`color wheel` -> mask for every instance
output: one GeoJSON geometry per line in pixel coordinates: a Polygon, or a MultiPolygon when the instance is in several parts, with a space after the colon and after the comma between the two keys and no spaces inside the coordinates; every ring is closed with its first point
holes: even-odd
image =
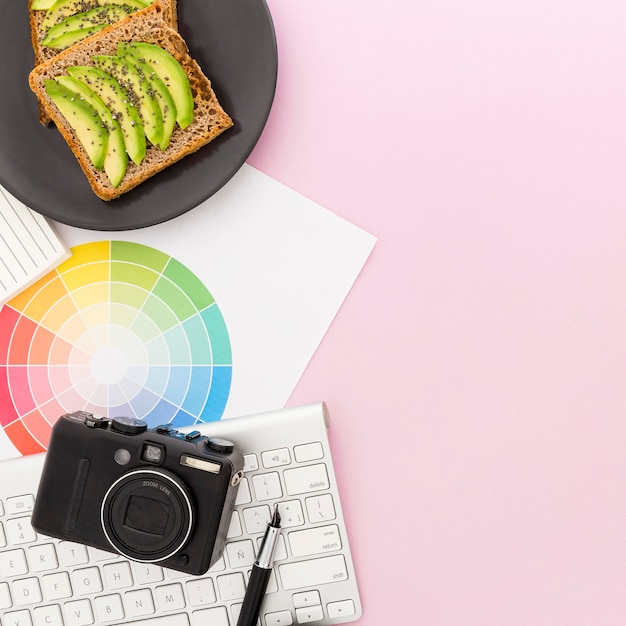
{"type": "Polygon", "coordinates": [[[151,427],[166,423],[182,426],[221,418],[230,392],[232,369],[231,347],[225,321],[213,297],[198,277],[174,258],[149,246],[119,241],[99,241],[72,248],[72,257],[0,309],[0,423],[13,443],[23,455],[47,449],[52,425],[64,413],[82,410],[113,417],[123,415],[144,419],[151,427]]]}

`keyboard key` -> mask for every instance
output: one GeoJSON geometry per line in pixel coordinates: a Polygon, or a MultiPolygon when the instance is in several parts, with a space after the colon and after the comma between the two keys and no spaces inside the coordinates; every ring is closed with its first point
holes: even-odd
{"type": "Polygon", "coordinates": [[[120,562],[104,565],[102,569],[106,587],[115,590],[130,587],[133,585],[133,580],[129,563],[125,561],[120,561],[120,562]]]}
{"type": "Polygon", "coordinates": [[[293,500],[291,501],[282,502],[278,504],[278,509],[281,519],[281,528],[285,529],[290,527],[299,526],[304,524],[304,516],[301,503],[299,500],[293,500]]]}
{"type": "Polygon", "coordinates": [[[87,549],[84,545],[66,541],[61,541],[57,547],[57,551],[62,567],[70,567],[85,564],[89,562],[89,557],[87,549]]]}
{"type": "Polygon", "coordinates": [[[66,626],[89,626],[95,623],[91,605],[88,599],[83,599],[65,603],[64,607],[65,621],[66,626]]]}
{"type": "Polygon", "coordinates": [[[217,576],[217,581],[220,597],[223,601],[242,599],[245,594],[245,581],[242,573],[235,573],[217,576]]]}
{"type": "Polygon", "coordinates": [[[225,560],[223,556],[222,556],[212,565],[208,571],[208,573],[213,574],[220,571],[224,571],[226,568],[225,560]]]}
{"type": "Polygon", "coordinates": [[[157,605],[161,611],[181,610],[181,609],[185,608],[185,600],[182,586],[177,583],[170,585],[165,585],[157,587],[155,591],[157,605]]]}
{"type": "Polygon", "coordinates": [[[190,604],[195,607],[216,602],[216,596],[212,580],[209,578],[203,578],[201,579],[192,579],[186,583],[187,594],[188,594],[190,604]]]}
{"type": "Polygon", "coordinates": [[[244,454],[244,466],[243,470],[245,473],[258,470],[259,467],[257,457],[256,455],[251,453],[252,454],[244,454]]]}
{"type": "Polygon", "coordinates": [[[7,498],[6,503],[7,515],[13,515],[32,511],[34,504],[34,496],[30,493],[7,498]]]}
{"type": "Polygon", "coordinates": [[[30,611],[26,610],[18,610],[20,611],[15,611],[4,614],[3,618],[3,622],[12,626],[32,626],[33,624],[31,617],[30,611]]]}
{"type": "Polygon", "coordinates": [[[245,526],[248,534],[264,533],[271,518],[270,508],[266,505],[244,509],[243,514],[245,526]]]}
{"type": "Polygon", "coordinates": [[[23,575],[29,572],[26,560],[24,549],[17,549],[0,553],[0,575],[2,578],[6,578],[23,575]]]}
{"type": "Polygon", "coordinates": [[[249,504],[252,500],[248,479],[244,477],[240,483],[235,502],[236,507],[237,506],[245,504],[249,504]]]}
{"type": "Polygon", "coordinates": [[[278,565],[280,578],[285,589],[289,590],[306,587],[317,587],[318,585],[347,580],[348,576],[344,555],[336,555],[332,556],[309,560],[278,565]]]}
{"type": "Polygon", "coordinates": [[[267,469],[287,465],[291,463],[291,456],[288,448],[282,448],[274,450],[266,451],[261,454],[262,465],[267,469]]]}
{"type": "Polygon", "coordinates": [[[319,441],[307,444],[299,445],[295,446],[294,451],[295,458],[297,462],[305,462],[322,459],[324,455],[322,445],[319,441]]]}
{"type": "Polygon", "coordinates": [[[296,558],[300,557],[326,553],[340,550],[342,546],[338,525],[335,524],[331,525],[290,532],[288,536],[292,554],[296,558]]]}
{"type": "MultiPolygon", "coordinates": [[[[227,611],[225,607],[221,606],[212,608],[198,610],[193,612],[192,617],[192,626],[206,626],[210,624],[212,626],[230,626],[227,611]]],[[[162,625],[165,626],[179,626],[178,624],[167,625],[162,625]]],[[[187,626],[187,622],[180,624],[182,626],[187,626]]]]}
{"type": "Polygon", "coordinates": [[[31,577],[31,578],[22,579],[13,581],[12,590],[14,603],[18,606],[24,606],[38,603],[42,601],[42,595],[38,578],[31,577]]]}
{"type": "Polygon", "coordinates": [[[74,591],[76,595],[84,595],[103,591],[102,583],[99,570],[97,567],[87,567],[89,568],[78,569],[71,572],[71,580],[74,591]]]}
{"type": "Polygon", "coordinates": [[[167,575],[167,579],[172,580],[177,580],[189,577],[187,576],[189,575],[182,571],[165,568],[164,572],[165,571],[167,575]]]}
{"type": "Polygon", "coordinates": [[[263,501],[283,497],[279,474],[273,471],[272,473],[260,474],[253,476],[252,480],[255,496],[258,501],[263,501]]]}
{"type": "Polygon", "coordinates": [[[124,619],[124,612],[121,597],[117,594],[96,597],[94,601],[96,611],[98,619],[98,623],[107,623],[124,619]]]}
{"type": "Polygon", "coordinates": [[[324,616],[323,609],[321,605],[309,606],[311,607],[300,608],[296,609],[296,616],[298,624],[310,623],[310,622],[322,620],[324,616]]]}
{"type": "Polygon", "coordinates": [[[6,538],[3,525],[4,524],[0,523],[0,548],[5,546],[7,545],[6,538]]]}
{"type": "Polygon", "coordinates": [[[290,495],[297,495],[317,491],[329,489],[329,481],[325,464],[316,464],[314,465],[306,466],[293,469],[285,469],[284,476],[287,493],[290,495]]]}
{"type": "Polygon", "coordinates": [[[243,533],[240,517],[238,511],[233,511],[227,534],[227,539],[241,536],[243,533]]]}
{"type": "Polygon", "coordinates": [[[321,605],[321,600],[319,591],[315,590],[310,590],[312,591],[301,592],[293,594],[292,600],[295,608],[301,608],[318,605],[321,605]]]}
{"type": "Polygon", "coordinates": [[[58,567],[58,561],[54,544],[49,543],[47,544],[40,544],[28,547],[27,554],[31,571],[39,573],[55,569],[58,567]]]}
{"type": "Polygon", "coordinates": [[[149,589],[139,589],[125,593],[123,597],[123,603],[127,618],[132,618],[155,614],[155,608],[151,590],[149,589]]]}
{"type": "Polygon", "coordinates": [[[255,551],[253,542],[250,539],[246,540],[228,543],[226,547],[226,551],[231,568],[238,568],[249,567],[253,565],[255,561],[255,551]]]}
{"type": "Polygon", "coordinates": [[[139,585],[143,585],[157,582],[161,582],[164,578],[163,568],[154,564],[148,563],[138,563],[134,563],[136,580],[139,585]]]}
{"type": "Polygon", "coordinates": [[[61,611],[59,605],[49,605],[51,606],[38,607],[33,610],[34,620],[34,626],[64,626],[61,611]]]}
{"type": "Polygon", "coordinates": [[[294,623],[292,616],[291,611],[287,610],[268,613],[265,614],[265,620],[266,626],[290,626],[294,623]]]}
{"type": "Polygon", "coordinates": [[[90,547],[88,548],[90,561],[91,560],[96,562],[107,561],[121,558],[119,554],[113,552],[107,551],[98,548],[90,547]]]}
{"type": "Polygon", "coordinates": [[[4,582],[0,582],[0,610],[2,609],[11,608],[12,604],[11,596],[8,583],[4,582]]]}
{"type": "Polygon", "coordinates": [[[41,580],[43,593],[47,601],[51,601],[71,597],[72,593],[69,576],[67,572],[56,572],[58,573],[44,575],[41,580]]]}
{"type": "Polygon", "coordinates": [[[308,497],[305,501],[308,517],[311,523],[315,523],[335,519],[336,515],[333,499],[331,494],[325,494],[321,495],[308,497]]]}
{"type": "MultiPolygon", "coordinates": [[[[285,541],[285,537],[284,534],[280,534],[277,539],[277,541],[274,556],[274,561],[279,561],[287,559],[288,557],[285,541]]],[[[257,542],[259,551],[262,543],[263,537],[258,537],[257,542]]]]}
{"type": "Polygon", "coordinates": [[[344,600],[342,601],[332,602],[327,605],[328,617],[334,619],[354,615],[356,612],[354,602],[351,600],[344,600]]]}
{"type": "Polygon", "coordinates": [[[6,538],[9,544],[17,545],[34,542],[37,538],[37,535],[30,522],[30,517],[24,517],[20,518],[12,519],[7,520],[5,526],[6,538]]]}

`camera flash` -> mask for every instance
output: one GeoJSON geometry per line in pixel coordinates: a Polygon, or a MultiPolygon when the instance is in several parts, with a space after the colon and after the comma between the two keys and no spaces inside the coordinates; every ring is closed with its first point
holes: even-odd
{"type": "Polygon", "coordinates": [[[215,474],[219,474],[221,468],[221,464],[214,462],[187,455],[182,455],[180,459],[180,464],[186,466],[190,467],[215,474]]]}
{"type": "Polygon", "coordinates": [[[141,457],[143,461],[151,463],[157,464],[161,463],[163,456],[163,451],[162,447],[152,444],[145,444],[143,448],[141,457]]]}

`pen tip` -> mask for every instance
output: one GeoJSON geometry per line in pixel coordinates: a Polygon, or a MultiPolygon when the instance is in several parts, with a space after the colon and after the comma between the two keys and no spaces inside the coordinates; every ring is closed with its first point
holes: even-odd
{"type": "Polygon", "coordinates": [[[271,522],[270,521],[271,526],[272,526],[276,528],[280,528],[280,524],[281,518],[278,509],[278,503],[274,506],[274,511],[271,522]]]}

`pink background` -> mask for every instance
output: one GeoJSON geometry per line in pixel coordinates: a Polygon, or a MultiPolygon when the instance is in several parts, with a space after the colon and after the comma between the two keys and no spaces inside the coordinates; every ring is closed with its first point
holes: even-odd
{"type": "Polygon", "coordinates": [[[446,626],[615,626],[626,623],[626,430],[624,384],[626,351],[626,5],[620,1],[502,0],[360,0],[268,0],[277,31],[280,65],[277,95],[267,128],[249,163],[379,237],[378,245],[290,400],[292,405],[325,399],[332,413],[332,441],[364,607],[363,626],[403,625],[446,626]]]}

